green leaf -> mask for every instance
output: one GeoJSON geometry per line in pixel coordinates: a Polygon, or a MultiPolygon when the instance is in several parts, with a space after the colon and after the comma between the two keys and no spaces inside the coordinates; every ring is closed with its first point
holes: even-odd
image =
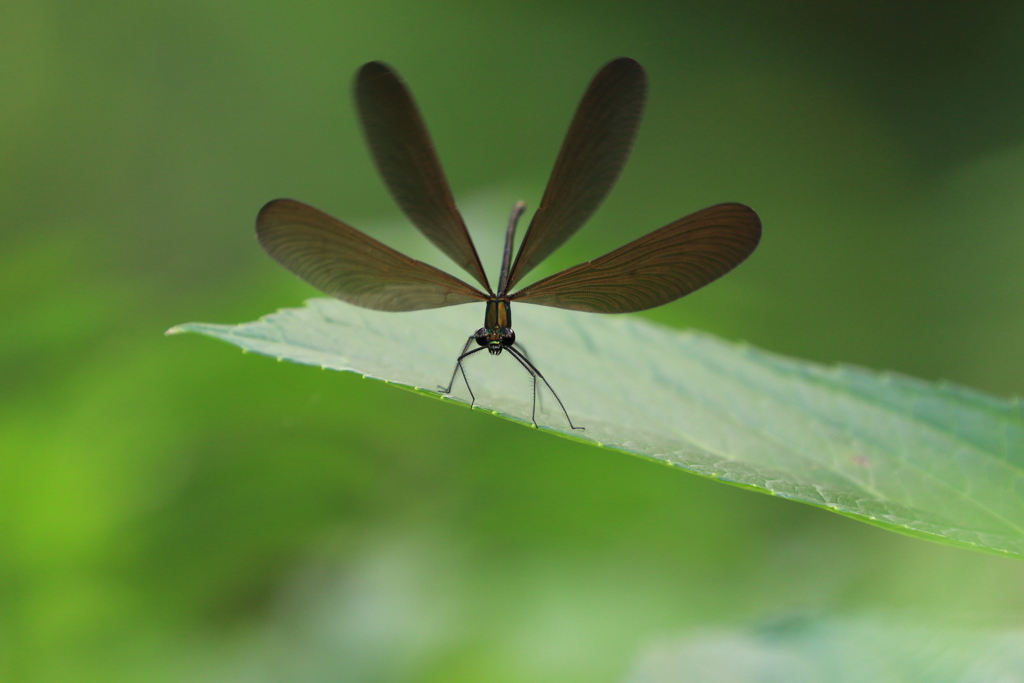
{"type": "MultiPolygon", "coordinates": [[[[558,393],[580,431],[572,431],[551,395],[541,388],[537,419],[541,429],[655,460],[711,478],[818,506],[915,537],[1024,558],[1024,409],[1019,399],[1003,400],[949,384],[939,384],[847,366],[829,367],[784,357],[696,332],[666,329],[633,317],[588,315],[525,305],[516,307],[516,336],[558,393]]],[[[256,321],[236,326],[192,323],[173,328],[169,333],[190,331],[222,339],[247,350],[299,363],[359,373],[439,397],[436,388],[449,382],[458,350],[482,320],[482,307],[465,306],[410,313],[384,313],[360,309],[331,299],[313,299],[302,309],[285,309],[256,321]]],[[[465,368],[479,408],[530,425],[532,391],[528,375],[508,353],[493,358],[483,351],[469,358],[465,368]]],[[[468,403],[468,395],[460,378],[453,401],[468,403]]]]}
{"type": "Polygon", "coordinates": [[[920,624],[878,615],[853,618],[817,620],[795,618],[776,622],[757,629],[707,631],[674,641],[649,647],[625,682],[630,683],[675,683],[679,681],[700,681],[706,683],[905,683],[978,683],[998,681],[1020,681],[1024,663],[1024,631],[1003,631],[945,627],[942,623],[920,624]]]}

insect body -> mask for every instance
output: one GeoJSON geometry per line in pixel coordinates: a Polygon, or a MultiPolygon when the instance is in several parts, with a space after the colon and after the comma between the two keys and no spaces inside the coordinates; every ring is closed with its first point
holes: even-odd
{"type": "Polygon", "coordinates": [[[409,220],[433,243],[476,279],[482,290],[422,262],[410,258],[310,206],[288,199],[273,200],[260,210],[256,227],[259,242],[274,259],[320,291],[358,306],[385,311],[409,311],[486,301],[485,325],[467,340],[445,393],[449,393],[460,371],[469,388],[462,361],[485,348],[494,356],[506,351],[534,378],[534,426],[538,379],[553,393],[571,427],[576,428],[554,390],[515,341],[510,308],[513,301],[598,313],[622,313],[643,310],[673,301],[719,278],[744,260],[757,247],[762,229],[758,216],[746,206],[734,203],[714,205],[671,223],[597,259],[567,269],[513,292],[518,282],[577,231],[599,206],[617,179],[632,147],[646,96],[646,76],[639,63],[621,57],[606,64],[593,79],[578,106],[538,208],[513,259],[516,224],[526,206],[518,201],[508,222],[497,292],[491,289],[415,103],[395,71],[380,62],[367,63],[357,74],[355,85],[356,104],[371,154],[388,189],[409,220]]]}
{"type": "Polygon", "coordinates": [[[511,321],[510,302],[506,300],[499,300],[495,299],[487,301],[487,309],[485,315],[485,326],[479,329],[471,338],[482,348],[486,348],[491,355],[500,355],[503,349],[510,347],[515,343],[515,334],[511,327],[511,321]]]}

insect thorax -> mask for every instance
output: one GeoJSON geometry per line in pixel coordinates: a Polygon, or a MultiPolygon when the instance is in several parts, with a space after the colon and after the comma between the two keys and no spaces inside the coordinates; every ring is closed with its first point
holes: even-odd
{"type": "Polygon", "coordinates": [[[503,349],[513,345],[515,341],[515,334],[511,327],[510,302],[506,299],[492,299],[487,301],[484,326],[477,331],[474,336],[476,343],[482,347],[486,347],[491,355],[499,355],[503,349]]]}

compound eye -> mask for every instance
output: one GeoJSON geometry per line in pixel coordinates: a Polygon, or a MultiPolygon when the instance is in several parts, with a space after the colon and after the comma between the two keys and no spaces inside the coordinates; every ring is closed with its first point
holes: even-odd
{"type": "Polygon", "coordinates": [[[486,328],[479,328],[474,335],[474,339],[479,346],[483,347],[488,345],[488,336],[486,328]]]}
{"type": "Polygon", "coordinates": [[[510,328],[503,328],[501,331],[501,341],[504,346],[510,346],[514,344],[515,340],[515,335],[514,331],[510,328]]]}

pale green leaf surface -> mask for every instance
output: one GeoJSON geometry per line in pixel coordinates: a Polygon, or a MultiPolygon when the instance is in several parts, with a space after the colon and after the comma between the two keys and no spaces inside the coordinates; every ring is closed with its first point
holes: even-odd
{"type": "MultiPolygon", "coordinates": [[[[572,432],[551,396],[542,392],[537,421],[542,428],[679,467],[701,475],[819,506],[913,536],[1024,558],[1024,409],[1019,399],[1003,400],[963,388],[847,366],[829,367],[787,358],[697,332],[667,329],[634,317],[589,315],[518,304],[514,309],[516,336],[561,397],[574,421],[586,430],[572,432]]],[[[483,306],[466,306],[399,314],[364,310],[330,299],[313,299],[303,309],[287,309],[238,326],[192,323],[173,328],[170,332],[195,332],[222,339],[249,351],[299,363],[352,372],[433,394],[450,379],[458,349],[482,322],[483,306]]],[[[478,407],[530,424],[531,388],[528,376],[507,353],[493,358],[482,350],[465,364],[478,407]]],[[[459,380],[454,400],[468,402],[468,394],[459,380]]]]}

